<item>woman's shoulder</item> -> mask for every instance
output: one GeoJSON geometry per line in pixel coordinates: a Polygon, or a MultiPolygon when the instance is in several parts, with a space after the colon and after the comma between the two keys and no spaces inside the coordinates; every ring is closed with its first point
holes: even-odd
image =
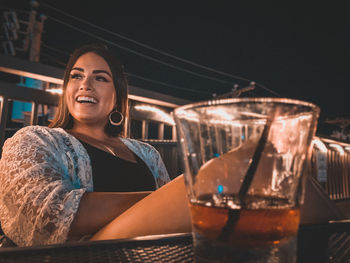
{"type": "Polygon", "coordinates": [[[59,130],[52,129],[44,126],[27,126],[20,129],[11,137],[7,139],[4,143],[2,150],[2,160],[5,161],[10,159],[14,156],[16,156],[18,160],[27,160],[29,164],[36,158],[41,161],[40,157],[41,158],[45,158],[47,156],[60,156],[60,150],[64,147],[57,133],[63,133],[59,130]]]}
{"type": "Polygon", "coordinates": [[[153,151],[157,152],[155,148],[151,145],[150,144],[139,140],[128,138],[122,138],[121,136],[120,140],[126,145],[130,148],[130,147],[135,148],[139,148],[140,150],[144,150],[153,151]]]}
{"type": "Polygon", "coordinates": [[[159,159],[160,155],[156,148],[148,143],[139,140],[128,138],[120,138],[124,144],[136,154],[143,159],[159,159]]]}
{"type": "Polygon", "coordinates": [[[48,134],[66,136],[67,134],[67,133],[64,129],[60,128],[50,128],[46,126],[34,125],[30,126],[27,126],[20,129],[12,136],[31,135],[46,135],[48,134]]]}
{"type": "Polygon", "coordinates": [[[64,139],[69,138],[69,134],[62,128],[51,128],[44,126],[34,125],[32,126],[27,126],[20,129],[11,137],[5,141],[5,145],[12,144],[10,145],[17,144],[28,144],[28,143],[40,145],[44,144],[45,145],[50,142],[58,142],[64,139]]]}

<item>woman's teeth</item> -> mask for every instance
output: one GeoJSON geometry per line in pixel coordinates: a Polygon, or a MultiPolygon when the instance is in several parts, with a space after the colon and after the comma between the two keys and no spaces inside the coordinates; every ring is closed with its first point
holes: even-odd
{"type": "Polygon", "coordinates": [[[93,103],[93,104],[97,103],[96,99],[95,99],[91,97],[79,96],[76,100],[77,102],[82,103],[93,103]]]}

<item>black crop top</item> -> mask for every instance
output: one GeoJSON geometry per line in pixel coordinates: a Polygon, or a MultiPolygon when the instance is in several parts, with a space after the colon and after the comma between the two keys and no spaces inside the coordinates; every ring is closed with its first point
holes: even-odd
{"type": "Polygon", "coordinates": [[[80,141],[86,149],[91,160],[94,190],[96,192],[125,192],[148,191],[152,191],[156,189],[155,180],[151,172],[143,160],[133,153],[137,162],[135,163],[124,160],[91,145],[82,141],[80,141]]]}

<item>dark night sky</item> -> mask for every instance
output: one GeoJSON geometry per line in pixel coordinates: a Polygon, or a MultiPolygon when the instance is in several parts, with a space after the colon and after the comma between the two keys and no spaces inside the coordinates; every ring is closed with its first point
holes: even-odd
{"type": "MultiPolygon", "coordinates": [[[[311,0],[299,5],[294,0],[292,4],[281,3],[277,1],[234,1],[229,5],[224,1],[175,1],[165,1],[161,4],[147,1],[113,1],[115,5],[111,5],[112,1],[103,0],[95,1],[62,1],[44,0],[38,11],[48,15],[43,36],[42,63],[53,63],[51,56],[55,56],[59,61],[66,62],[67,54],[52,50],[53,48],[69,52],[82,43],[99,41],[57,22],[50,18],[58,19],[117,44],[168,63],[205,75],[245,86],[248,82],[243,82],[192,66],[161,55],[115,36],[109,35],[64,15],[44,5],[45,3],[84,20],[160,50],[211,68],[256,81],[284,97],[294,98],[313,102],[320,106],[324,118],[350,117],[347,92],[350,78],[349,69],[350,22],[346,13],[345,0],[341,5],[337,1],[322,5],[319,1],[311,0]]],[[[127,72],[151,79],[164,82],[197,92],[174,89],[130,78],[130,84],[193,100],[209,99],[212,93],[220,94],[231,90],[232,86],[188,74],[151,61],[117,47],[109,45],[121,59],[127,72]]],[[[29,10],[29,1],[20,0],[2,1],[0,6],[15,7],[29,10]]],[[[267,91],[257,88],[253,96],[274,96],[267,91]]]]}

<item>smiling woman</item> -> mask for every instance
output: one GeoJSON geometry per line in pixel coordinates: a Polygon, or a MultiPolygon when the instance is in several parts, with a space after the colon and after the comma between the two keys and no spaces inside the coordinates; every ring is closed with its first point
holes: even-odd
{"type": "Polygon", "coordinates": [[[156,233],[185,232],[191,229],[182,177],[168,184],[170,179],[159,153],[151,145],[124,137],[124,127],[127,116],[127,82],[122,66],[103,45],[86,45],[74,51],[68,62],[64,78],[63,91],[55,117],[49,127],[31,126],[23,128],[5,142],[0,163],[0,219],[2,228],[7,237],[19,246],[61,243],[73,240],[86,240],[94,235],[94,239],[114,238],[156,233]],[[166,201],[170,196],[174,200],[170,207],[166,201]],[[126,214],[119,220],[120,214],[126,214]],[[167,188],[161,187],[167,183],[167,188]],[[150,223],[145,227],[145,221],[150,223]]]}

